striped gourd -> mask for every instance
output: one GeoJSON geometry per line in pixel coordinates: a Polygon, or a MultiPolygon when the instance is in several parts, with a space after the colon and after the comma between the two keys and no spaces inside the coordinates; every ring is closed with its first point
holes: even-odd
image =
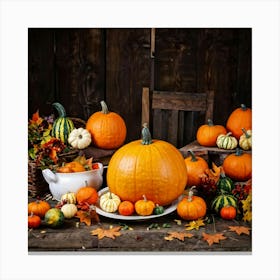
{"type": "Polygon", "coordinates": [[[227,205],[232,206],[236,208],[237,208],[237,199],[232,195],[221,193],[223,194],[219,194],[221,195],[216,196],[212,202],[211,207],[216,213],[219,213],[222,207],[227,206],[227,205]]]}
{"type": "Polygon", "coordinates": [[[230,178],[226,176],[224,172],[221,172],[220,177],[217,183],[217,188],[218,192],[230,194],[232,194],[232,191],[234,187],[234,183],[230,178]]]}
{"type": "Polygon", "coordinates": [[[67,143],[68,139],[67,141],[69,135],[74,128],[74,124],[73,124],[72,120],[66,117],[66,113],[64,108],[60,103],[56,102],[57,103],[53,103],[53,105],[56,109],[58,111],[59,117],[54,121],[53,126],[51,133],[52,136],[61,140],[62,142],[67,143]]]}
{"type": "Polygon", "coordinates": [[[237,147],[238,143],[237,139],[235,137],[231,136],[232,133],[230,132],[225,135],[226,134],[220,134],[217,138],[216,143],[219,148],[228,150],[235,149],[237,147]]]}

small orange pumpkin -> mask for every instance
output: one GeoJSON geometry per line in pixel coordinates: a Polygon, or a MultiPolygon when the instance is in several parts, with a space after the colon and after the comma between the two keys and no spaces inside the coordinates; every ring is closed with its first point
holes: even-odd
{"type": "Polygon", "coordinates": [[[202,197],[196,196],[193,195],[193,190],[194,186],[189,190],[188,196],[183,198],[177,205],[177,212],[180,217],[185,220],[195,220],[204,217],[206,213],[207,208],[206,203],[202,197]]]}
{"type": "Polygon", "coordinates": [[[246,130],[251,130],[252,128],[252,111],[249,107],[248,109],[244,104],[241,104],[241,106],[233,111],[230,115],[228,119],[226,124],[226,128],[230,131],[235,138],[239,139],[240,137],[243,133],[242,128],[246,130]]]}
{"type": "Polygon", "coordinates": [[[223,219],[227,220],[231,220],[235,218],[237,213],[236,210],[236,208],[232,206],[228,205],[223,207],[222,207],[220,211],[220,215],[223,219]]]}
{"type": "Polygon", "coordinates": [[[50,204],[46,201],[42,200],[38,200],[28,203],[28,214],[30,215],[32,212],[35,215],[40,216],[38,217],[42,218],[44,217],[46,212],[51,208],[50,204]]]}
{"type": "Polygon", "coordinates": [[[33,212],[31,212],[31,213],[28,217],[28,228],[38,228],[40,226],[41,222],[41,218],[38,216],[33,214],[33,212]]]}
{"type": "Polygon", "coordinates": [[[89,207],[89,205],[94,204],[98,201],[98,194],[95,188],[92,187],[87,185],[87,181],[86,184],[86,186],[82,187],[78,190],[76,194],[76,198],[78,205],[79,208],[84,209],[88,209],[89,207]]]}
{"type": "Polygon", "coordinates": [[[155,207],[155,203],[152,201],[147,199],[145,195],[143,195],[143,199],[142,200],[138,200],[135,204],[135,210],[137,214],[143,216],[147,216],[152,214],[155,207]]]}
{"type": "Polygon", "coordinates": [[[187,181],[187,186],[191,186],[196,185],[196,186],[201,184],[201,178],[200,176],[204,174],[204,172],[208,167],[208,165],[205,159],[201,157],[197,156],[196,157],[192,150],[189,151],[190,155],[189,157],[185,158],[185,162],[187,169],[188,180],[187,181]]]}
{"type": "Polygon", "coordinates": [[[225,158],[222,166],[225,173],[225,174],[233,180],[238,181],[245,181],[251,178],[252,176],[252,155],[241,150],[242,149],[237,148],[235,153],[233,153],[229,155],[225,158]]]}
{"type": "Polygon", "coordinates": [[[118,209],[118,211],[120,215],[129,216],[133,214],[135,210],[134,204],[132,202],[128,201],[122,201],[119,206],[118,209]]]}
{"type": "Polygon", "coordinates": [[[226,128],[224,126],[220,125],[214,125],[212,120],[208,119],[208,123],[200,126],[197,131],[196,137],[199,144],[203,146],[211,147],[212,146],[216,146],[216,142],[217,138],[220,134],[226,134],[227,132],[226,128]]]}
{"type": "Polygon", "coordinates": [[[104,149],[115,149],[120,147],[124,142],[126,138],[127,128],[126,130],[126,125],[122,117],[118,114],[114,112],[109,112],[108,108],[105,102],[101,100],[102,111],[93,113],[87,121],[86,125],[86,129],[90,132],[92,139],[93,144],[97,147],[104,149]]]}

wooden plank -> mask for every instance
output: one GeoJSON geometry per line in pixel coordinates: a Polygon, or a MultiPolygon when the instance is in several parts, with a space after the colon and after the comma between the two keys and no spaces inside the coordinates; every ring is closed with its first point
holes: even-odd
{"type": "Polygon", "coordinates": [[[152,108],[155,109],[179,110],[190,111],[205,111],[207,103],[206,102],[206,97],[207,97],[206,93],[190,93],[174,92],[154,91],[152,97],[152,108]]]}
{"type": "Polygon", "coordinates": [[[144,87],[142,91],[142,122],[141,120],[142,126],[145,123],[147,123],[149,128],[150,120],[150,105],[149,88],[145,87],[144,87]]]}
{"type": "Polygon", "coordinates": [[[168,134],[167,141],[172,144],[176,147],[177,147],[178,141],[178,129],[179,115],[179,111],[175,110],[169,112],[168,125],[168,134]]]}

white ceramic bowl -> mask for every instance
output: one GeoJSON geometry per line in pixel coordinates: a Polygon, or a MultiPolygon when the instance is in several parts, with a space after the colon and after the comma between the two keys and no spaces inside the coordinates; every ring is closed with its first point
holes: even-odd
{"type": "Polygon", "coordinates": [[[49,189],[54,199],[59,201],[62,195],[68,192],[77,192],[79,188],[85,186],[87,181],[88,186],[92,186],[98,191],[101,186],[103,182],[103,167],[102,163],[98,163],[99,169],[96,169],[82,172],[66,173],[55,173],[48,169],[44,169],[42,172],[44,178],[49,185],[49,189]]]}

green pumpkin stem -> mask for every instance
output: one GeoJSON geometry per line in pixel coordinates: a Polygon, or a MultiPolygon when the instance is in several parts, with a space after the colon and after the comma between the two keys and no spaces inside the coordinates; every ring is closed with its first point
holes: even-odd
{"type": "Polygon", "coordinates": [[[143,145],[147,145],[152,144],[152,139],[150,131],[149,131],[147,123],[145,123],[143,124],[142,135],[142,143],[143,145]]]}
{"type": "Polygon", "coordinates": [[[244,112],[245,110],[246,112],[247,108],[245,104],[241,104],[241,108],[244,112]]]}
{"type": "Polygon", "coordinates": [[[245,136],[247,139],[250,138],[250,135],[248,134],[246,129],[244,128],[242,128],[242,132],[246,135],[245,136]]]}
{"type": "Polygon", "coordinates": [[[192,162],[196,162],[197,160],[197,159],[193,151],[191,150],[187,151],[190,153],[192,159],[191,160],[192,162]]]}
{"type": "Polygon", "coordinates": [[[207,123],[209,126],[214,126],[214,124],[212,120],[210,118],[209,120],[208,118],[207,123]]]}
{"type": "Polygon", "coordinates": [[[108,114],[109,112],[107,105],[105,102],[106,101],[102,101],[100,102],[102,109],[102,113],[104,114],[108,114]]]}
{"type": "Polygon", "coordinates": [[[237,156],[241,156],[243,154],[243,150],[239,148],[236,148],[235,156],[236,155],[237,156]]]}
{"type": "Polygon", "coordinates": [[[57,111],[58,111],[59,117],[66,117],[66,113],[65,108],[62,106],[63,105],[57,102],[56,102],[52,104],[57,111]]]}

